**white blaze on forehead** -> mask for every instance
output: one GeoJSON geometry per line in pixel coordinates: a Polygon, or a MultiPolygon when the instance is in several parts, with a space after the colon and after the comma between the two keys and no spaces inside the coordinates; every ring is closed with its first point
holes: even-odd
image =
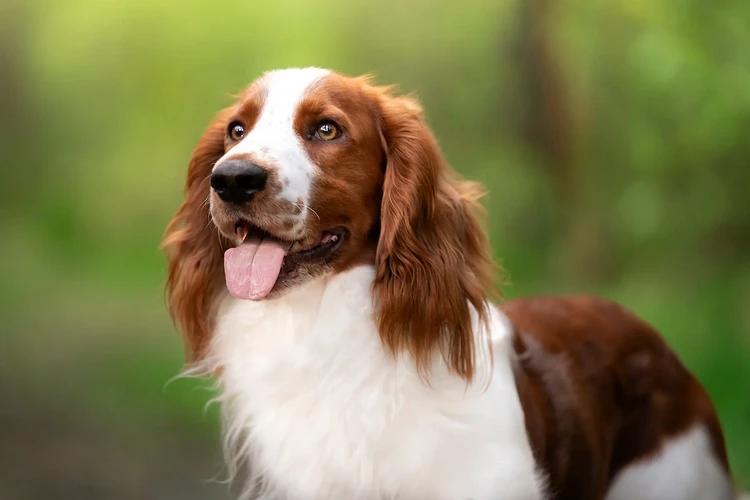
{"type": "Polygon", "coordinates": [[[300,102],[314,85],[331,71],[318,68],[299,69],[295,68],[268,72],[257,82],[265,91],[265,99],[259,116],[252,129],[246,132],[246,136],[220,159],[217,165],[229,157],[240,154],[248,154],[265,167],[276,170],[282,187],[280,197],[296,204],[300,199],[307,206],[314,174],[317,168],[308,156],[301,139],[294,130],[294,122],[300,102]]]}

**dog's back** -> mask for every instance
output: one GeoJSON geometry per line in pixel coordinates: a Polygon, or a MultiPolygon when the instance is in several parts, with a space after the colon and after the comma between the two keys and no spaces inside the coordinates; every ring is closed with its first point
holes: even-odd
{"type": "Polygon", "coordinates": [[[697,379],[688,372],[673,352],[653,328],[619,305],[594,297],[578,296],[554,298],[532,298],[509,301],[503,308],[516,327],[514,343],[518,356],[516,378],[527,418],[526,423],[537,459],[549,473],[550,491],[555,499],[660,500],[730,500],[733,493],[723,435],[712,403],[697,379]]]}

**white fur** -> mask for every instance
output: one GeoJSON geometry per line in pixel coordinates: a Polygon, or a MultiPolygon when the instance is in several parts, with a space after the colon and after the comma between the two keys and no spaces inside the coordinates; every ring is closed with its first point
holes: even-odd
{"type": "Polygon", "coordinates": [[[441,359],[435,362],[428,387],[419,377],[411,358],[392,359],[382,347],[374,321],[370,288],[375,274],[371,267],[361,267],[302,286],[279,299],[256,302],[226,298],[219,307],[219,318],[205,369],[219,369],[229,467],[245,463],[252,469],[247,495],[278,500],[542,500],[543,480],[534,463],[510,363],[511,343],[507,319],[498,309],[492,309],[491,329],[494,363],[491,367],[488,352],[479,353],[479,369],[490,383],[469,385],[449,373],[441,359]]]}
{"type": "Polygon", "coordinates": [[[627,467],[617,475],[605,500],[732,500],[734,496],[732,483],[725,471],[715,457],[708,433],[702,425],[696,425],[686,433],[667,442],[657,454],[627,467]]]}
{"type": "Polygon", "coordinates": [[[294,68],[268,72],[258,82],[265,91],[265,98],[261,112],[253,128],[247,132],[242,140],[217,161],[216,167],[225,160],[237,155],[247,154],[256,161],[267,167],[277,170],[282,187],[280,198],[295,204],[302,203],[301,212],[295,219],[295,229],[300,231],[310,199],[310,193],[317,167],[307,154],[301,139],[294,130],[294,121],[299,104],[312,87],[322,78],[329,74],[329,70],[311,67],[302,69],[294,68]]]}

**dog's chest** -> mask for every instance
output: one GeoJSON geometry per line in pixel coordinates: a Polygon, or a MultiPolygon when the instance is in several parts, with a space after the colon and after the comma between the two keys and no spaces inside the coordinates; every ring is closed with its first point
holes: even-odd
{"type": "Polygon", "coordinates": [[[518,481],[518,474],[527,474],[532,484],[535,479],[533,462],[526,438],[519,406],[509,417],[498,402],[505,397],[503,385],[493,383],[487,392],[472,388],[438,370],[431,388],[422,383],[410,362],[393,360],[383,351],[373,320],[367,287],[358,287],[356,280],[310,289],[281,301],[258,303],[229,300],[222,311],[212,353],[221,363],[226,437],[241,452],[235,459],[247,459],[257,480],[264,484],[269,497],[308,500],[328,498],[367,499],[462,499],[507,498],[496,494],[503,481],[518,481]]]}

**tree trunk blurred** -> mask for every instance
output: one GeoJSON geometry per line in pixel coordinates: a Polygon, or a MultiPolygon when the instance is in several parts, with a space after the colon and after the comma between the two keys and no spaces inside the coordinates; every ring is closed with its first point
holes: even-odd
{"type": "Polygon", "coordinates": [[[593,184],[581,154],[581,140],[584,124],[576,117],[574,96],[553,40],[552,5],[551,0],[527,0],[520,2],[521,18],[519,73],[526,93],[525,120],[521,136],[539,156],[549,178],[560,209],[563,252],[563,279],[580,285],[601,282],[611,273],[613,263],[603,213],[597,205],[591,191],[593,184]]]}
{"type": "Polygon", "coordinates": [[[37,168],[34,159],[38,157],[31,142],[31,127],[34,123],[29,93],[30,85],[28,74],[29,57],[27,53],[28,41],[26,36],[29,26],[28,20],[30,8],[29,2],[21,0],[4,0],[0,8],[0,150],[10,153],[0,160],[0,197],[4,206],[0,209],[15,205],[22,200],[21,196],[29,194],[17,189],[21,178],[36,177],[42,174],[37,168]]]}

